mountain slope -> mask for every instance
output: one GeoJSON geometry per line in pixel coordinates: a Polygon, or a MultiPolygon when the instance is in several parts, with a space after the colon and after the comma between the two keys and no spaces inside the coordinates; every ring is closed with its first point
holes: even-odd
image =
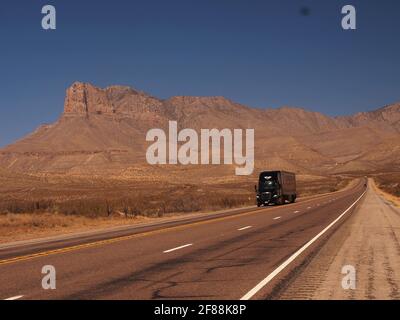
{"type": "Polygon", "coordinates": [[[256,166],[260,168],[280,168],[307,173],[337,173],[349,171],[361,171],[382,170],[386,167],[396,168],[400,167],[400,105],[396,104],[370,112],[360,113],[353,116],[333,118],[317,113],[298,108],[285,107],[278,109],[255,109],[234,102],[222,97],[173,97],[166,100],[162,100],[140,91],[124,86],[113,86],[103,89],[97,88],[91,85],[77,82],[67,89],[64,111],[59,120],[53,124],[39,127],[36,131],[19,141],[0,150],[0,167],[16,172],[75,174],[118,174],[126,171],[130,167],[144,164],[146,149],[149,144],[145,140],[147,131],[152,128],[167,128],[168,120],[177,120],[180,129],[192,128],[198,131],[203,128],[255,129],[256,166]]]}

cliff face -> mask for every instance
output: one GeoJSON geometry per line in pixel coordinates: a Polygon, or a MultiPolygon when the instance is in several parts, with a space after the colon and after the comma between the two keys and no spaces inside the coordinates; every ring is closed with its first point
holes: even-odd
{"type": "Polygon", "coordinates": [[[161,111],[160,107],[162,103],[157,99],[146,94],[125,86],[113,86],[103,89],[95,87],[90,84],[77,82],[67,89],[64,107],[64,114],[84,115],[97,114],[118,114],[133,115],[140,112],[146,112],[150,110],[161,111]]]}
{"type": "Polygon", "coordinates": [[[65,102],[64,107],[64,114],[80,114],[101,113],[110,114],[114,112],[114,108],[110,100],[108,99],[106,91],[95,87],[89,84],[87,84],[76,82],[71,87],[67,89],[65,102]]]}

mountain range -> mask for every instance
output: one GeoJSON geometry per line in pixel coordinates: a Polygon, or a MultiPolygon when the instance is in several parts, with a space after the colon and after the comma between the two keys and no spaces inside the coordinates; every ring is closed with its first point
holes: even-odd
{"type": "Polygon", "coordinates": [[[167,99],[160,99],[126,86],[112,86],[102,89],[86,83],[77,82],[67,89],[63,114],[55,123],[41,126],[29,135],[0,150],[0,167],[8,171],[37,174],[98,175],[125,175],[135,167],[146,166],[145,155],[149,143],[145,140],[147,131],[152,128],[162,128],[166,129],[170,120],[177,120],[180,129],[191,128],[198,130],[205,128],[255,129],[255,152],[256,168],[269,168],[290,170],[301,173],[330,174],[352,173],[363,174],[370,172],[393,171],[400,171],[400,103],[389,105],[370,112],[363,112],[351,116],[333,117],[299,108],[287,107],[276,109],[264,109],[252,108],[221,97],[204,97],[178,96],[167,99]]]}

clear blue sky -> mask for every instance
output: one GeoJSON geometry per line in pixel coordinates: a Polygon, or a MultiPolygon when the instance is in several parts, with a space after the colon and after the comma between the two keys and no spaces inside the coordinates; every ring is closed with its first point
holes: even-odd
{"type": "Polygon", "coordinates": [[[85,81],[100,86],[115,84],[129,85],[162,98],[178,95],[222,95],[253,107],[278,107],[284,105],[298,106],[332,115],[343,115],[372,109],[400,100],[400,1],[396,0],[277,0],[273,1],[263,0],[116,0],[110,1],[78,0],[2,0],[0,4],[0,113],[0,147],[25,135],[41,124],[56,121],[63,109],[65,89],[75,81],[85,81]],[[341,27],[341,6],[352,3],[357,9],[357,31],[344,31],[341,27]],[[41,29],[41,7],[46,4],[53,4],[57,10],[57,31],[45,31],[41,29]],[[310,15],[300,14],[303,6],[309,7],[310,15]]]}

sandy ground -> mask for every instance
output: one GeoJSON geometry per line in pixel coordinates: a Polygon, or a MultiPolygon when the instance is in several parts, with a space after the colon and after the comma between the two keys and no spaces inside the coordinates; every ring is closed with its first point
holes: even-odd
{"type": "Polygon", "coordinates": [[[383,193],[378,190],[371,179],[366,196],[359,208],[329,239],[322,247],[307,266],[293,278],[275,298],[282,299],[395,299],[400,299],[400,209],[387,199],[382,197],[383,193]],[[342,289],[342,281],[345,275],[341,273],[343,267],[349,265],[354,266],[356,273],[355,289],[342,289]]]}

